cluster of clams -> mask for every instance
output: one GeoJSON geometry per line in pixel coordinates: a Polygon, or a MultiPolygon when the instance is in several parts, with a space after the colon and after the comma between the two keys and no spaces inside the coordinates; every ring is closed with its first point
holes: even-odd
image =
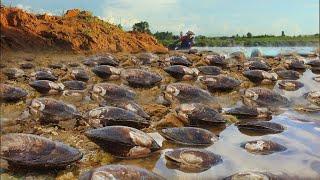
{"type": "MultiPolygon", "coordinates": [[[[305,63],[302,59],[294,56],[289,57],[267,58],[256,52],[247,60],[241,51],[233,54],[228,58],[217,54],[203,55],[193,55],[197,60],[191,59],[184,55],[178,55],[162,57],[151,53],[142,53],[126,61],[131,67],[125,67],[123,62],[110,54],[86,58],[82,64],[51,64],[46,68],[38,68],[29,61],[21,64],[20,68],[6,68],[2,74],[7,77],[6,82],[0,84],[0,101],[7,104],[21,101],[26,102],[27,107],[20,117],[18,122],[25,123],[32,121],[44,126],[50,125],[57,126],[68,131],[84,126],[86,137],[105,151],[117,158],[143,158],[164,150],[146,131],[157,131],[169,142],[181,147],[165,151],[165,155],[167,167],[186,172],[200,172],[205,171],[218,164],[223,163],[223,157],[205,149],[220,139],[220,137],[208,130],[212,127],[225,127],[228,123],[227,115],[233,116],[239,120],[236,125],[242,134],[259,136],[284,132],[286,128],[280,124],[270,121],[275,109],[288,107],[292,102],[284,96],[273,90],[259,86],[265,84],[277,85],[279,89],[287,91],[296,91],[305,85],[299,81],[301,73],[310,67],[314,71],[319,69],[319,59],[305,63]],[[137,93],[146,89],[159,89],[159,96],[153,98],[155,102],[169,108],[170,112],[184,127],[167,127],[165,116],[159,121],[155,119],[137,100],[137,93]],[[242,101],[239,106],[224,109],[217,101],[216,93],[232,93],[239,93],[242,101]],[[94,108],[82,111],[72,104],[58,99],[62,96],[73,97],[82,97],[82,101],[88,101],[98,104],[94,108]],[[16,82],[23,82],[33,90],[32,97],[30,91],[14,85],[16,82]],[[152,67],[160,67],[161,71],[154,71],[152,67]],[[274,61],[279,62],[270,64],[274,61]]],[[[1,136],[1,158],[7,160],[12,168],[23,167],[29,169],[51,169],[63,168],[82,159],[83,153],[79,150],[68,145],[36,135],[21,133],[8,133],[1,136]]],[[[133,166],[125,165],[108,165],[95,168],[81,175],[80,179],[164,179],[160,176],[147,170],[133,166]]],[[[287,150],[286,146],[264,138],[238,144],[249,153],[257,155],[266,155],[287,150]]],[[[255,172],[243,172],[226,178],[226,179],[258,177],[268,178],[271,174],[255,172]]],[[[315,106],[320,106],[320,91],[313,91],[305,94],[304,98],[315,106]]],[[[319,82],[317,75],[313,80],[319,82]]]]}

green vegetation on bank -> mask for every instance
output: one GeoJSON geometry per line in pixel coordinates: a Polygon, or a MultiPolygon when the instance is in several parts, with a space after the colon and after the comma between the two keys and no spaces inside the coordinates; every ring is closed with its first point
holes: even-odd
{"type": "MultiPolygon", "coordinates": [[[[199,35],[195,37],[195,46],[201,47],[210,46],[226,47],[231,46],[248,46],[246,47],[255,46],[276,46],[274,47],[283,46],[320,46],[320,38],[319,34],[311,35],[286,36],[284,31],[282,31],[281,36],[267,35],[254,35],[249,32],[245,35],[241,36],[237,35],[229,37],[225,36],[221,37],[210,37],[199,35]]],[[[178,45],[179,41],[179,36],[175,35],[171,32],[157,32],[153,34],[157,39],[161,43],[167,47],[172,48],[178,45]]],[[[133,31],[143,32],[151,34],[148,22],[140,22],[133,25],[133,31]]]]}

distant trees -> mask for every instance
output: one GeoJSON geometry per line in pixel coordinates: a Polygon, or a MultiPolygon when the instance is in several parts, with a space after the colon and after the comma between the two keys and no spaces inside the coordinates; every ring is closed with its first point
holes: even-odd
{"type": "Polygon", "coordinates": [[[248,32],[247,34],[247,38],[252,38],[252,33],[248,32]]]}
{"type": "Polygon", "coordinates": [[[285,34],[284,31],[282,31],[281,36],[283,36],[284,38],[285,34]]]}
{"type": "Polygon", "coordinates": [[[134,30],[132,31],[139,32],[147,33],[151,34],[151,32],[149,28],[149,23],[145,21],[140,21],[142,22],[136,23],[134,24],[132,28],[134,30]]]}

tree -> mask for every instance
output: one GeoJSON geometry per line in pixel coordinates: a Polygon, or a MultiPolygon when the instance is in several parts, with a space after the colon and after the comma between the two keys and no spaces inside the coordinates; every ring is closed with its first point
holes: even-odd
{"type": "Polygon", "coordinates": [[[247,36],[248,38],[252,38],[252,34],[249,32],[248,31],[247,36]]]}
{"type": "Polygon", "coordinates": [[[123,28],[121,24],[118,24],[117,27],[121,29],[122,31],[123,29],[123,28]]]}
{"type": "Polygon", "coordinates": [[[136,23],[132,26],[134,27],[132,27],[133,31],[138,32],[149,33],[149,34],[151,33],[149,27],[149,23],[145,21],[141,21],[143,22],[136,23]]]}
{"type": "Polygon", "coordinates": [[[282,35],[280,36],[285,36],[284,30],[283,32],[282,30],[282,35]]]}

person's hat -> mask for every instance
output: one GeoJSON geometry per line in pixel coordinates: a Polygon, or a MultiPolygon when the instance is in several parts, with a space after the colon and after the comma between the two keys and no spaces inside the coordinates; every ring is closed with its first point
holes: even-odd
{"type": "Polygon", "coordinates": [[[189,31],[185,34],[190,35],[196,35],[191,31],[189,31]]]}

